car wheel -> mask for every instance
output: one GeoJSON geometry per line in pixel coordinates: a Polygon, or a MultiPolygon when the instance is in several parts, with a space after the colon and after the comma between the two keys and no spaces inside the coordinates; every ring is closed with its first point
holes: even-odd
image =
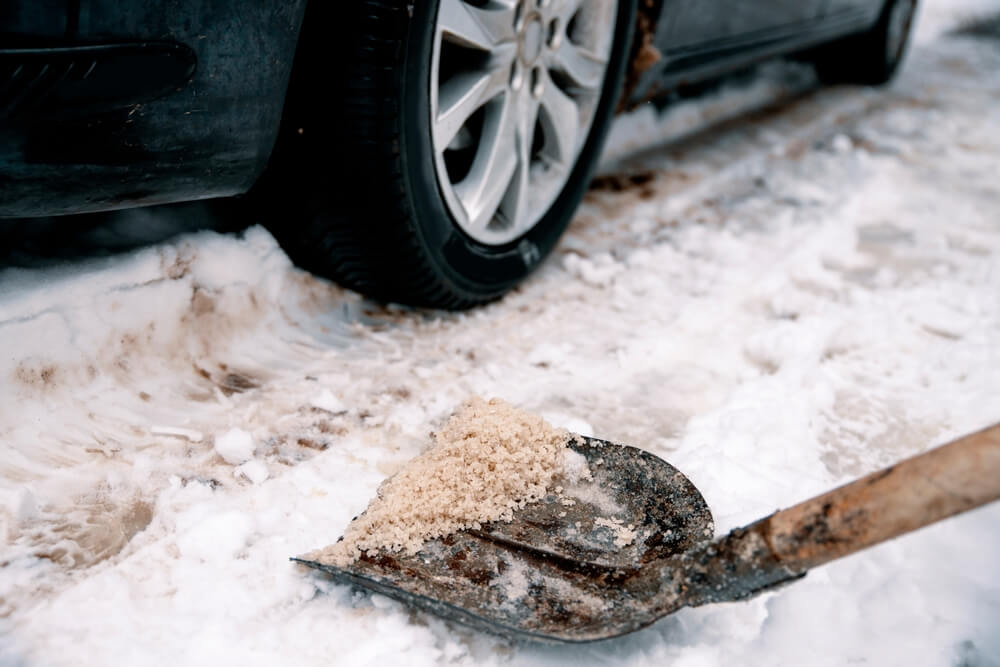
{"type": "Polygon", "coordinates": [[[815,54],[814,61],[818,75],[825,83],[854,83],[868,85],[882,85],[892,79],[905,55],[917,8],[917,0],[888,0],[873,28],[863,33],[843,39],[822,48],[815,54]]]}
{"type": "Polygon", "coordinates": [[[635,0],[445,0],[414,2],[368,1],[347,3],[312,3],[305,18],[276,150],[256,193],[266,195],[269,227],[295,263],[377,299],[421,306],[464,308],[498,298],[529,274],[553,248],[586,191],[622,87],[635,17],[635,0]],[[335,94],[323,102],[323,89],[335,94]]]}

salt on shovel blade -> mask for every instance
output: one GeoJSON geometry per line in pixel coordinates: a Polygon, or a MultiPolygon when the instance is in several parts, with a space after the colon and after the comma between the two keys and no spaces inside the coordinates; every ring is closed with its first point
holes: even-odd
{"type": "Polygon", "coordinates": [[[675,584],[661,575],[661,568],[648,565],[684,552],[713,536],[713,519],[706,503],[693,484],[670,464],[639,449],[575,435],[569,446],[587,459],[593,480],[576,482],[519,511],[511,523],[497,523],[428,541],[417,555],[381,552],[364,556],[343,569],[308,560],[292,559],[328,573],[336,580],[375,591],[450,620],[501,635],[559,642],[587,642],[630,633],[683,605],[671,591],[675,584]]]}

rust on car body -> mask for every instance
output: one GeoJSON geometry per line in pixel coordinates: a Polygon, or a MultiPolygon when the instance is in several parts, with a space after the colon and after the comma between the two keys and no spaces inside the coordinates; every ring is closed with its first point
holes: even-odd
{"type": "Polygon", "coordinates": [[[623,93],[619,101],[617,109],[619,113],[635,108],[642,100],[637,101],[632,99],[641,79],[643,74],[659,61],[663,56],[654,44],[657,23],[663,4],[663,0],[640,0],[636,17],[636,26],[624,84],[623,93]]]}

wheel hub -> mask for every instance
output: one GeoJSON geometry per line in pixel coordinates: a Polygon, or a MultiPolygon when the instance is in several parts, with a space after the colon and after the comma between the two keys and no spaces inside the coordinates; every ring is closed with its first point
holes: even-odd
{"type": "Polygon", "coordinates": [[[587,137],[600,99],[615,32],[616,0],[440,0],[435,30],[430,89],[432,140],[437,181],[451,217],[468,236],[486,245],[504,245],[524,236],[548,212],[569,179],[587,137]]]}

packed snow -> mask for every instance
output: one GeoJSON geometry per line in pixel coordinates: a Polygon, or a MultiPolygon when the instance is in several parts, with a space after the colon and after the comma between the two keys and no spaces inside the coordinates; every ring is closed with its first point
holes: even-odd
{"type": "Polygon", "coordinates": [[[458,315],[378,306],[296,269],[260,226],[235,236],[202,231],[116,256],[0,273],[0,442],[0,665],[320,665],[395,664],[640,665],[817,664],[996,665],[1000,660],[1000,505],[983,508],[813,571],[802,581],[750,601],[683,610],[630,637],[572,648],[511,642],[453,625],[299,568],[287,558],[336,539],[384,480],[421,451],[432,431],[469,395],[497,396],[571,430],[645,448],[671,462],[694,481],[713,510],[720,534],[862,474],[1000,420],[1000,36],[954,35],[954,25],[1000,10],[994,1],[925,1],[916,42],[902,76],[889,89],[816,88],[806,67],[778,63],[701,98],[623,118],[615,129],[603,172],[556,253],[525,285],[495,305],[458,315]]]}
{"type": "Polygon", "coordinates": [[[225,462],[234,465],[243,464],[253,457],[254,451],[254,445],[252,436],[244,430],[235,428],[215,438],[215,449],[225,462]]]}

